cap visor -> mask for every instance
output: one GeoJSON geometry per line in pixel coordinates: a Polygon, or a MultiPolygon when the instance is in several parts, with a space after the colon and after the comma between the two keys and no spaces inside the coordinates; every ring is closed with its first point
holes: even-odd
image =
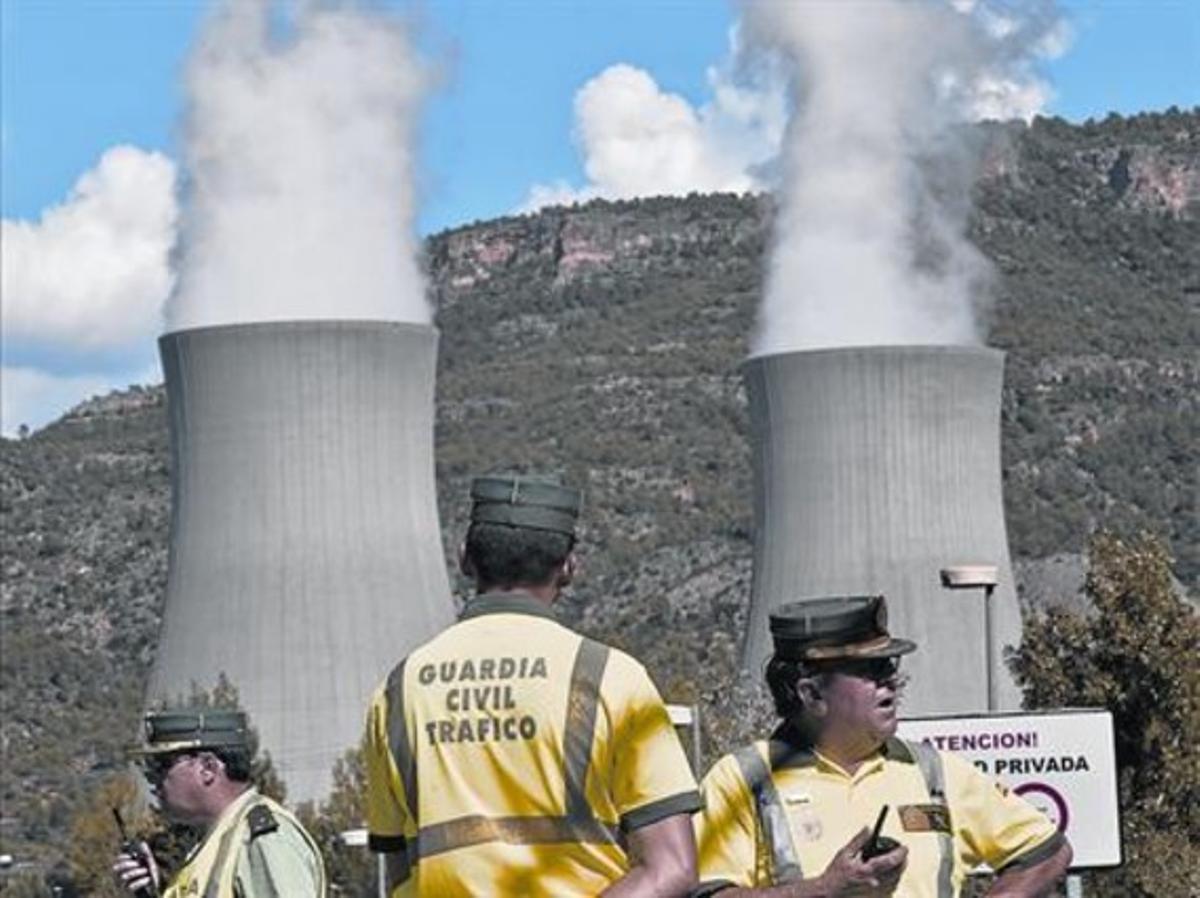
{"type": "Polygon", "coordinates": [[[195,740],[184,740],[180,741],[158,743],[151,745],[138,744],[126,747],[126,754],[130,757],[143,757],[195,749],[199,747],[199,743],[195,740]]]}
{"type": "Polygon", "coordinates": [[[890,638],[886,643],[868,648],[854,645],[831,647],[822,647],[806,652],[802,659],[809,661],[824,661],[848,659],[896,657],[911,653],[917,649],[917,645],[908,639],[890,638]]]}
{"type": "Polygon", "coordinates": [[[886,646],[853,656],[870,658],[881,657],[896,657],[908,654],[915,651],[918,647],[915,643],[907,639],[891,638],[886,646]]]}

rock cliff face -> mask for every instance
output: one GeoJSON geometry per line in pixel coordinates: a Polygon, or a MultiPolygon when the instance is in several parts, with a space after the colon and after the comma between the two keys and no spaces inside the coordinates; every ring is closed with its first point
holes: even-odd
{"type": "Polygon", "coordinates": [[[509,218],[450,231],[432,240],[429,249],[429,265],[434,277],[439,309],[452,308],[457,301],[498,279],[533,274],[541,276],[529,287],[558,290],[593,276],[619,276],[645,268],[653,261],[692,256],[701,248],[720,242],[738,248],[750,242],[758,246],[771,204],[768,197],[706,197],[703,214],[672,199],[650,199],[627,203],[596,202],[572,209],[549,209],[535,216],[509,218]],[[549,282],[538,282],[548,274],[549,282]]]}
{"type": "MultiPolygon", "coordinates": [[[[580,208],[548,210],[536,216],[511,218],[449,231],[432,242],[430,260],[442,309],[509,270],[552,270],[551,290],[595,274],[618,274],[644,267],[650,260],[691,255],[717,242],[759,251],[774,207],[770,197],[707,197],[703,216],[673,200],[643,200],[630,204],[596,202],[580,208]],[[720,213],[732,212],[732,221],[720,213]]],[[[980,191],[1027,192],[1046,186],[1042,165],[1049,160],[1061,200],[1189,220],[1200,214],[1200,140],[1194,115],[1168,114],[1073,127],[1055,120],[1041,120],[1031,128],[1018,123],[987,126],[980,150],[980,191]]],[[[984,228],[993,223],[982,215],[975,225],[984,228]]]]}
{"type": "MultiPolygon", "coordinates": [[[[461,227],[428,240],[427,265],[441,333],[436,439],[441,518],[448,565],[464,529],[468,477],[498,470],[556,471],[587,490],[581,545],[585,569],[563,610],[569,622],[638,653],[671,700],[701,702],[708,713],[707,745],[715,750],[744,735],[754,706],[736,684],[734,657],[749,591],[751,520],[745,398],[740,371],[753,327],[772,210],[767,197],[695,196],[588,205],[461,227]]],[[[1199,583],[1200,314],[1200,112],[1140,116],[1073,127],[1054,120],[992,129],[970,233],[998,271],[988,342],[1009,352],[1002,422],[1007,517],[1018,571],[1027,571],[1026,602],[1071,601],[1087,534],[1099,526],[1154,529],[1172,541],[1180,579],[1194,592],[1199,583]]],[[[100,776],[120,762],[152,654],[166,564],[167,462],[161,390],[149,389],[94,400],[27,440],[0,442],[2,685],[0,792],[8,820],[0,848],[59,858],[70,815],[100,776]]]]}
{"type": "Polygon", "coordinates": [[[1122,149],[1112,158],[1112,152],[1098,155],[1097,161],[1102,165],[1107,161],[1106,183],[1121,200],[1132,207],[1153,211],[1162,211],[1175,216],[1192,216],[1200,204],[1200,171],[1185,159],[1181,159],[1153,148],[1138,147],[1133,149],[1122,149]]]}

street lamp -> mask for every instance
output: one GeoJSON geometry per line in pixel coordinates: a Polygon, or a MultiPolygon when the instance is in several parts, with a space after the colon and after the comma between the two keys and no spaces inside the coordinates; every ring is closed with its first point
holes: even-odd
{"type": "MultiPolygon", "coordinates": [[[[345,830],[339,833],[339,838],[344,845],[351,847],[368,847],[368,830],[364,828],[345,830]]],[[[383,854],[378,854],[377,859],[377,883],[378,895],[382,898],[387,895],[386,874],[386,860],[383,854]]]]}
{"type": "Polygon", "coordinates": [[[984,594],[986,679],[987,687],[987,711],[994,711],[998,704],[995,693],[995,678],[993,670],[993,612],[991,598],[997,583],[997,565],[968,564],[954,566],[941,569],[940,574],[942,587],[953,590],[982,589],[984,594]]]}

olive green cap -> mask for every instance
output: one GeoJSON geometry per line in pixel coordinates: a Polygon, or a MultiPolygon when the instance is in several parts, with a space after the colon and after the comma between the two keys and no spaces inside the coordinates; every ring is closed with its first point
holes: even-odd
{"type": "Polygon", "coordinates": [[[892,637],[888,631],[886,600],[882,595],[869,596],[841,596],[804,599],[779,605],[769,616],[769,625],[777,658],[816,661],[846,658],[894,657],[910,653],[916,649],[916,644],[909,640],[892,637]]]}
{"type": "Polygon", "coordinates": [[[582,493],[546,478],[529,476],[486,476],[474,478],[471,485],[471,522],[498,524],[515,527],[555,532],[573,536],[576,522],[582,503],[582,493]]]}
{"type": "Polygon", "coordinates": [[[208,708],[178,709],[148,712],[144,717],[145,737],[144,744],[135,748],[133,753],[146,755],[197,749],[248,748],[250,739],[247,718],[244,712],[232,709],[208,708]]]}

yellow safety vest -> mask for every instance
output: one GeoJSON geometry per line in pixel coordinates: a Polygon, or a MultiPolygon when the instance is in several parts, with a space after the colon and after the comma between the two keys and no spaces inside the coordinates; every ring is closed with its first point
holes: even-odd
{"type": "Polygon", "coordinates": [[[1038,862],[1056,852],[1063,839],[1045,815],[962,759],[924,744],[890,739],[875,757],[862,764],[853,775],[811,749],[798,748],[784,740],[774,739],[749,745],[719,760],[702,783],[707,807],[696,823],[701,886],[696,894],[707,894],[730,885],[754,889],[814,877],[823,872],[839,848],[863,827],[870,825],[883,804],[893,808],[883,832],[909,848],[908,862],[895,894],[899,898],[954,898],[968,870],[984,861],[996,869],[1038,862]]]}
{"type": "Polygon", "coordinates": [[[491,594],[470,602],[461,622],[412,653],[376,692],[369,715],[366,748],[368,822],[374,849],[388,854],[401,885],[392,895],[545,895],[557,898],[598,893],[629,871],[624,834],[669,816],[698,810],[700,803],[693,776],[658,693],[642,666],[625,653],[585,638],[555,622],[549,608],[529,597],[491,594]]]}

